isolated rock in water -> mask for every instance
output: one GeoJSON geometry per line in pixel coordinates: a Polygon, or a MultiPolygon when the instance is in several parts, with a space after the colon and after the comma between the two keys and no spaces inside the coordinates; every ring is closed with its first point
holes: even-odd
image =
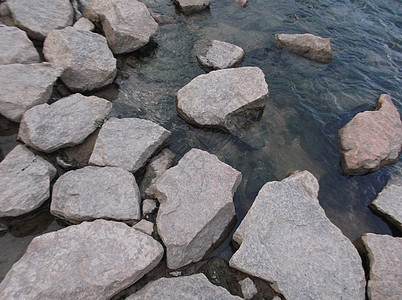
{"type": "Polygon", "coordinates": [[[248,277],[238,283],[240,284],[243,296],[244,299],[249,300],[247,299],[252,299],[258,292],[256,287],[253,281],[248,277]]]}
{"type": "Polygon", "coordinates": [[[241,173],[222,162],[214,155],[198,149],[192,149],[179,161],[178,165],[166,171],[156,183],[156,195],[160,203],[157,219],[157,226],[159,234],[167,249],[167,267],[171,269],[177,269],[190,263],[199,261],[220,237],[235,216],[235,211],[233,201],[233,196],[241,180],[241,173]]]}
{"type": "Polygon", "coordinates": [[[30,41],[25,32],[16,27],[0,25],[0,65],[8,64],[23,63],[27,64],[32,63],[36,63],[40,62],[39,55],[32,42],[30,41]]]}
{"type": "Polygon", "coordinates": [[[28,145],[35,149],[48,153],[52,152],[60,148],[73,146],[81,143],[102,124],[109,114],[112,108],[111,102],[101,98],[94,96],[87,97],[80,94],[74,94],[68,97],[63,98],[50,105],[46,104],[39,105],[32,108],[25,113],[22,118],[19,130],[19,137],[28,145]]]}
{"type": "Polygon", "coordinates": [[[144,219],[141,220],[133,226],[133,228],[149,235],[152,235],[154,226],[154,223],[151,222],[144,219]]]}
{"type": "Polygon", "coordinates": [[[149,283],[142,289],[127,298],[126,300],[141,300],[152,299],[156,300],[160,299],[173,300],[177,299],[184,300],[207,299],[232,299],[241,299],[240,297],[234,296],[222,287],[213,285],[203,274],[193,274],[195,275],[173,278],[161,278],[155,281],[149,283]]]}
{"type": "Polygon", "coordinates": [[[329,221],[319,203],[317,198],[319,186],[318,182],[311,173],[304,171],[295,174],[279,182],[268,182],[260,190],[252,206],[236,231],[233,238],[240,247],[232,257],[229,263],[231,267],[273,283],[273,287],[287,299],[365,299],[365,278],[361,260],[354,246],[342,233],[338,228],[329,221]]]}
{"type": "Polygon", "coordinates": [[[17,145],[0,163],[0,217],[12,217],[21,215],[30,212],[39,207],[50,197],[50,183],[56,174],[56,169],[50,163],[33,153],[25,147],[21,145],[17,145]]]}
{"type": "Polygon", "coordinates": [[[89,20],[86,18],[82,17],[76,23],[75,22],[73,27],[78,30],[80,30],[93,31],[95,28],[94,24],[89,20]]]}
{"type": "Polygon", "coordinates": [[[174,0],[174,2],[178,4],[182,11],[186,13],[192,13],[200,11],[206,9],[210,4],[210,0],[174,0]]]}
{"type": "Polygon", "coordinates": [[[142,211],[143,215],[150,214],[154,212],[156,210],[157,206],[156,201],[152,199],[145,199],[142,204],[142,211]]]}
{"type": "Polygon", "coordinates": [[[306,33],[307,34],[275,34],[274,37],[275,46],[278,48],[284,48],[291,52],[309,59],[322,63],[329,63],[332,59],[332,52],[329,38],[324,38],[310,34],[306,33]]]}
{"type": "Polygon", "coordinates": [[[20,122],[23,113],[34,106],[45,103],[50,99],[54,84],[62,71],[61,69],[55,67],[48,63],[41,63],[39,64],[12,64],[0,66],[0,113],[7,118],[15,122],[20,122]]]}
{"type": "Polygon", "coordinates": [[[113,166],[120,167],[131,172],[135,172],[144,166],[148,159],[169,140],[170,132],[158,125],[150,121],[136,118],[129,118],[123,119],[111,118],[105,123],[101,129],[92,154],[88,163],[100,166],[113,166]]]}
{"type": "Polygon", "coordinates": [[[45,40],[43,50],[45,58],[56,65],[62,67],[64,71],[61,78],[66,85],[73,91],[88,91],[100,88],[112,83],[117,72],[116,64],[116,60],[110,50],[104,37],[98,34],[87,31],[81,30],[72,27],[68,27],[62,30],[52,31],[45,40]]]}
{"type": "Polygon", "coordinates": [[[241,115],[246,115],[264,108],[266,99],[268,95],[268,86],[265,80],[264,72],[257,67],[243,67],[241,68],[229,69],[214,71],[197,77],[177,92],[176,106],[178,111],[188,122],[203,126],[214,126],[231,131],[239,124],[234,124],[235,117],[241,115]]]}
{"type": "Polygon", "coordinates": [[[223,69],[232,67],[239,63],[242,59],[244,55],[244,50],[238,46],[225,42],[217,40],[202,40],[197,42],[194,46],[194,50],[198,61],[206,70],[223,69]]]}
{"type": "Polygon", "coordinates": [[[52,199],[50,210],[51,214],[75,223],[101,218],[122,221],[128,221],[139,220],[141,217],[140,204],[141,200],[139,190],[134,176],[129,172],[120,168],[110,167],[98,167],[88,166],[81,169],[67,172],[60,177],[53,186],[52,199]]]}
{"type": "Polygon", "coordinates": [[[163,247],[151,237],[132,228],[123,223],[103,220],[97,220],[93,222],[86,222],[36,237],[31,242],[22,258],[10,270],[0,285],[0,299],[8,299],[108,299],[136,282],[157,265],[163,256],[163,247]]]}
{"type": "Polygon", "coordinates": [[[384,166],[396,163],[398,160],[402,145],[402,124],[400,116],[389,95],[383,93],[377,100],[375,111],[366,111],[358,114],[338,132],[342,156],[343,169],[346,173],[353,174],[362,174],[376,171],[384,166]]]}
{"type": "Polygon", "coordinates": [[[69,0],[7,0],[7,3],[12,16],[17,26],[27,32],[31,38],[39,40],[44,40],[50,31],[57,29],[60,29],[73,24],[73,9],[69,0]]]}
{"type": "Polygon", "coordinates": [[[146,45],[157,30],[158,25],[152,17],[146,5],[138,1],[134,0],[93,0],[85,7],[84,16],[96,23],[101,21],[103,30],[110,47],[115,54],[120,54],[134,51],[146,45]]]}

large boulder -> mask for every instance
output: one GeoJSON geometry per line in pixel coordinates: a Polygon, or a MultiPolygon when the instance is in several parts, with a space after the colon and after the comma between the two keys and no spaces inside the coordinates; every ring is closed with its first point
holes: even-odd
{"type": "Polygon", "coordinates": [[[209,7],[211,0],[174,0],[174,1],[181,9],[184,13],[191,13],[198,12],[207,8],[208,7],[209,7]]]}
{"type": "Polygon", "coordinates": [[[242,178],[241,173],[222,162],[214,155],[198,149],[192,149],[179,161],[178,165],[166,171],[155,184],[155,192],[160,204],[156,222],[159,234],[167,249],[167,267],[171,269],[177,269],[190,263],[199,261],[221,236],[235,217],[235,211],[233,201],[233,196],[242,178]]]}
{"type": "Polygon", "coordinates": [[[7,4],[14,21],[18,27],[26,31],[31,38],[39,40],[44,40],[50,31],[73,25],[73,8],[69,0],[8,0],[7,4]]]}
{"type": "Polygon", "coordinates": [[[94,96],[87,97],[80,94],[75,94],[61,99],[51,105],[45,104],[36,106],[25,112],[22,118],[18,134],[22,141],[33,148],[48,153],[52,152],[60,148],[72,146],[79,144],[100,126],[109,114],[112,108],[111,102],[101,98],[94,96]]]}
{"type": "Polygon", "coordinates": [[[7,118],[15,122],[20,122],[22,115],[29,109],[37,105],[45,103],[49,100],[55,83],[57,79],[61,74],[62,70],[48,63],[40,63],[36,64],[18,64],[0,65],[0,113],[7,118]]]}
{"type": "Polygon", "coordinates": [[[73,91],[83,92],[101,88],[112,83],[117,72],[116,64],[116,60],[108,47],[106,39],[101,35],[84,30],[78,30],[72,27],[68,27],[64,29],[52,31],[45,40],[43,51],[45,58],[49,61],[62,68],[64,71],[61,78],[66,85],[73,91]]]}
{"type": "Polygon", "coordinates": [[[147,160],[169,140],[170,136],[170,132],[162,127],[148,120],[133,118],[120,119],[112,118],[105,123],[101,129],[91,156],[89,162],[91,164],[101,166],[113,166],[120,167],[131,172],[135,172],[144,166],[147,160]]]}
{"type": "Polygon", "coordinates": [[[85,8],[84,15],[93,22],[101,22],[103,30],[110,47],[115,54],[120,54],[134,51],[146,45],[157,30],[158,25],[152,17],[146,5],[141,2],[134,0],[92,0],[85,8]]]}
{"type": "Polygon", "coordinates": [[[120,168],[110,167],[99,167],[89,166],[81,169],[67,172],[60,177],[53,186],[52,199],[50,210],[51,214],[64,219],[72,223],[78,223],[84,221],[88,221],[100,218],[111,220],[130,222],[141,219],[141,214],[140,205],[141,199],[138,187],[134,176],[129,172],[120,168]]]}
{"type": "Polygon", "coordinates": [[[383,93],[377,100],[375,111],[366,111],[358,114],[338,132],[341,150],[343,167],[344,171],[349,174],[362,174],[376,171],[384,166],[396,163],[398,160],[402,145],[402,124],[400,116],[389,95],[383,93]]]}
{"type": "Polygon", "coordinates": [[[15,217],[30,212],[39,207],[50,197],[50,183],[56,174],[56,170],[53,165],[30,151],[25,146],[17,145],[0,163],[0,217],[15,217]]]}
{"type": "Polygon", "coordinates": [[[261,188],[251,208],[233,236],[234,241],[241,246],[231,258],[229,264],[234,268],[272,283],[273,287],[287,299],[365,299],[365,278],[361,260],[357,251],[353,245],[334,224],[329,221],[317,198],[319,186],[318,182],[311,173],[304,171],[295,174],[279,182],[268,182],[261,188]]]}
{"type": "Polygon", "coordinates": [[[0,299],[87,299],[106,300],[133,284],[156,266],[163,256],[163,247],[151,237],[132,228],[123,223],[103,220],[97,220],[93,222],[86,222],[57,231],[45,234],[34,238],[21,258],[10,270],[0,285],[0,299]]]}
{"type": "Polygon", "coordinates": [[[239,124],[233,124],[236,116],[263,109],[268,95],[268,86],[265,80],[264,72],[257,67],[243,67],[241,68],[227,69],[215,71],[197,77],[185,86],[179,90],[177,94],[176,107],[181,116],[189,122],[202,126],[210,126],[217,127],[231,131],[239,124]]]}

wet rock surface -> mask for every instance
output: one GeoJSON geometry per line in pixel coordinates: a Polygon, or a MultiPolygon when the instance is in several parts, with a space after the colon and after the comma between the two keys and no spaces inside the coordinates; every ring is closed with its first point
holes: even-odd
{"type": "Polygon", "coordinates": [[[201,11],[207,8],[210,4],[210,0],[174,0],[174,1],[181,9],[184,13],[193,13],[201,11]]]}

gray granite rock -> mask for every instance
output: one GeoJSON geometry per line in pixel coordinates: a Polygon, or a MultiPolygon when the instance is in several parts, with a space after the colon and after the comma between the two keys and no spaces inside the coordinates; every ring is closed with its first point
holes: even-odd
{"type": "Polygon", "coordinates": [[[134,0],[92,0],[86,6],[84,12],[84,16],[96,23],[101,21],[103,30],[110,47],[115,54],[120,54],[134,51],[146,45],[157,30],[158,25],[152,17],[146,5],[141,2],[134,0]]]}
{"type": "Polygon", "coordinates": [[[56,175],[56,169],[50,163],[33,153],[24,146],[18,144],[0,163],[0,217],[12,217],[21,215],[30,212],[39,207],[50,197],[50,183],[56,175]]]}
{"type": "Polygon", "coordinates": [[[0,65],[0,113],[7,118],[15,122],[20,122],[22,116],[24,112],[33,107],[40,104],[46,103],[50,98],[54,84],[59,76],[61,75],[62,70],[48,63],[42,63],[38,64],[18,64],[0,65]]]}
{"type": "Polygon", "coordinates": [[[151,222],[144,219],[141,220],[133,226],[133,228],[149,235],[152,235],[154,228],[154,223],[151,222]]]}
{"type": "Polygon", "coordinates": [[[209,8],[210,2],[212,0],[174,0],[175,3],[178,4],[178,5],[184,13],[191,13],[198,12],[207,8],[208,6],[209,8]]]}
{"type": "Polygon", "coordinates": [[[69,0],[8,0],[7,3],[12,16],[17,26],[27,32],[27,33],[31,38],[39,40],[44,40],[50,31],[72,25],[73,23],[73,9],[69,0]]]}
{"type": "Polygon", "coordinates": [[[112,118],[105,123],[101,129],[92,154],[88,163],[100,166],[118,166],[131,172],[135,172],[144,166],[147,160],[169,140],[170,136],[170,132],[158,125],[148,120],[133,118],[120,119],[112,118]]]}
{"type": "Polygon", "coordinates": [[[156,195],[160,203],[156,222],[159,234],[167,249],[167,266],[171,269],[177,269],[190,263],[199,261],[220,237],[236,215],[233,202],[233,196],[242,178],[241,173],[222,162],[214,155],[198,149],[192,149],[179,161],[178,165],[166,171],[156,183],[156,195]]]}
{"type": "Polygon", "coordinates": [[[202,126],[207,126],[218,127],[230,131],[239,124],[234,124],[235,116],[245,114],[262,109],[265,105],[265,101],[268,95],[268,86],[265,80],[264,72],[257,67],[243,67],[241,68],[227,69],[215,71],[197,77],[185,86],[179,90],[177,94],[176,107],[181,116],[189,122],[202,126]]]}
{"type": "Polygon", "coordinates": [[[240,284],[243,296],[244,299],[248,300],[253,298],[258,292],[256,287],[253,281],[248,277],[238,283],[240,284]]]}
{"type": "Polygon", "coordinates": [[[145,199],[142,204],[142,212],[143,216],[153,213],[157,208],[157,204],[155,200],[151,199],[145,199]]]}
{"type": "Polygon", "coordinates": [[[112,108],[111,102],[101,98],[94,96],[87,97],[80,94],[73,94],[73,95],[63,98],[50,105],[44,104],[36,106],[25,112],[22,118],[18,134],[22,141],[37,150],[49,153],[61,148],[77,145],[81,143],[102,124],[109,114],[112,108]]]}
{"type": "Polygon", "coordinates": [[[0,284],[0,299],[87,299],[106,300],[133,284],[156,266],[163,256],[163,247],[151,237],[132,228],[123,223],[103,220],[97,220],[93,222],[86,222],[53,232],[42,235],[34,238],[21,258],[12,268],[0,284]]]}
{"type": "Polygon", "coordinates": [[[312,174],[307,171],[296,173],[280,182],[275,181],[266,183],[259,192],[252,206],[236,231],[233,238],[240,247],[230,260],[230,266],[243,272],[263,279],[272,283],[273,288],[287,299],[365,299],[365,278],[360,257],[352,243],[342,233],[339,229],[328,220],[317,199],[319,187],[318,182],[312,174]]]}
{"type": "Polygon", "coordinates": [[[95,27],[95,26],[91,21],[86,18],[82,17],[75,23],[74,23],[73,27],[78,30],[94,31],[95,27]]]}

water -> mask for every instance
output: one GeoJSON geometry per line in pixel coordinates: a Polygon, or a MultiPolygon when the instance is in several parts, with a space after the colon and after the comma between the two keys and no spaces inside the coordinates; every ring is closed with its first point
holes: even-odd
{"type": "MultiPolygon", "coordinates": [[[[146,5],[156,13],[176,18],[177,23],[160,26],[153,44],[139,52],[118,57],[119,72],[114,85],[98,94],[114,102],[113,116],[122,117],[142,117],[153,121],[172,131],[170,149],[177,155],[176,162],[192,147],[206,150],[243,173],[243,180],[235,196],[238,224],[252,204],[259,190],[267,181],[281,180],[294,170],[310,170],[320,182],[319,200],[330,220],[352,241],[365,232],[391,233],[390,227],[367,207],[386,183],[395,165],[365,176],[345,176],[342,172],[337,132],[357,113],[374,107],[376,98],[382,93],[390,94],[397,108],[401,111],[402,61],[402,3],[398,0],[374,0],[366,1],[328,0],[300,1],[288,0],[274,1],[252,0],[244,9],[231,0],[213,1],[209,10],[189,16],[181,15],[170,1],[145,0],[146,5]],[[177,115],[174,104],[176,92],[193,78],[204,73],[198,64],[192,51],[193,43],[201,38],[215,38],[239,45],[247,52],[241,66],[258,66],[264,71],[269,87],[269,100],[261,119],[231,135],[219,131],[201,129],[187,123],[177,115]],[[282,50],[275,49],[272,34],[281,33],[311,33],[330,38],[334,56],[331,64],[323,65],[299,57],[282,50]]],[[[33,236],[45,232],[59,229],[62,225],[57,224],[46,212],[46,206],[42,215],[20,222],[20,227],[29,227],[37,223],[37,230],[28,230],[22,235],[15,235],[15,224],[11,224],[11,231],[0,236],[0,281],[16,260],[22,255],[33,236]]],[[[16,143],[16,126],[0,118],[0,151],[4,157],[16,143]]],[[[233,253],[229,238],[212,254],[228,260],[233,253]]]]}

